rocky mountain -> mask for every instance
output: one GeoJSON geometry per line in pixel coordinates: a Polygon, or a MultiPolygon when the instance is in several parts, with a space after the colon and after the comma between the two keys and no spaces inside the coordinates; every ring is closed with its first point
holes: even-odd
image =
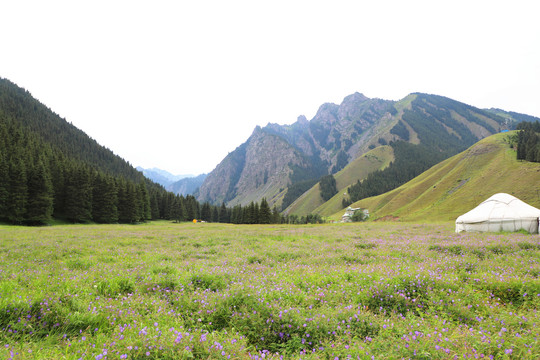
{"type": "Polygon", "coordinates": [[[207,175],[208,174],[202,174],[195,177],[186,177],[179,180],[167,186],[166,189],[178,195],[191,195],[201,186],[207,175]]]}
{"type": "MultiPolygon", "coordinates": [[[[378,99],[371,99],[357,92],[344,98],[341,104],[326,103],[321,106],[315,116],[309,121],[302,115],[293,125],[281,125],[270,123],[263,128],[257,127],[248,140],[231,153],[209,174],[196,195],[200,201],[215,203],[225,202],[229,205],[244,204],[266,197],[271,206],[285,207],[316,183],[321,176],[338,172],[355,159],[377,147],[401,141],[420,147],[408,153],[432,154],[433,161],[440,161],[461,151],[483,138],[507,128],[511,128],[515,121],[513,115],[500,110],[486,111],[445,97],[418,93],[412,94],[397,102],[378,99]]],[[[400,158],[402,167],[404,160],[400,158]]]]}

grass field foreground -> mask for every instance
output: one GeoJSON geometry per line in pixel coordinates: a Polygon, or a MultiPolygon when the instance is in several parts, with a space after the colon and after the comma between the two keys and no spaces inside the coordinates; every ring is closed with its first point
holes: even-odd
{"type": "Polygon", "coordinates": [[[232,225],[155,222],[141,225],[73,225],[32,228],[0,226],[0,359],[245,359],[249,358],[356,359],[451,359],[455,358],[540,359],[538,335],[540,299],[540,238],[536,234],[454,234],[452,223],[418,225],[405,223],[362,223],[356,224],[237,226],[232,225]]]}

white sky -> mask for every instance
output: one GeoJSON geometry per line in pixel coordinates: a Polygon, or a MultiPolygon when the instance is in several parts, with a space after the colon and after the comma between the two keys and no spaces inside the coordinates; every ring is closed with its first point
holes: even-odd
{"type": "Polygon", "coordinates": [[[178,174],[209,172],[228,154],[247,139],[257,124],[263,126],[270,122],[291,125],[302,113],[310,120],[324,102],[340,103],[345,96],[357,91],[369,97],[398,100],[413,92],[439,94],[482,108],[497,107],[540,117],[540,3],[535,0],[489,1],[463,0],[293,1],[222,0],[196,1],[108,1],[6,0],[0,2],[0,75],[25,88],[48,107],[135,166],[156,167],[178,174]]]}

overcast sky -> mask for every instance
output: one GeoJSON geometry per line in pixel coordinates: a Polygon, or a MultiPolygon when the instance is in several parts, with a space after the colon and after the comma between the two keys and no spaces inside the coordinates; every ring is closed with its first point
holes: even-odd
{"type": "Polygon", "coordinates": [[[255,126],[269,123],[291,124],[302,114],[311,120],[320,105],[326,102],[341,103],[344,97],[357,91],[371,98],[398,100],[413,92],[439,94],[482,108],[496,107],[540,117],[540,6],[536,0],[370,1],[256,1],[218,0],[202,1],[96,1],[18,0],[0,2],[0,75],[23,87],[48,107],[135,166],[156,167],[178,174],[198,174],[211,171],[221,160],[249,137],[255,126]]]}

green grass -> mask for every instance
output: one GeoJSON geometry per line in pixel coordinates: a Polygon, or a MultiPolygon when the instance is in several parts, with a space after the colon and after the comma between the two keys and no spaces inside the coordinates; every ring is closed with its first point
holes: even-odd
{"type": "MultiPolygon", "coordinates": [[[[517,161],[515,151],[508,148],[505,139],[508,133],[491,136],[482,140],[467,150],[434,166],[419,176],[398,188],[387,193],[375,197],[364,199],[351,206],[368,208],[372,219],[387,217],[392,217],[407,221],[447,221],[454,220],[460,215],[472,209],[485,200],[495,194],[502,192],[511,194],[535,207],[540,207],[540,198],[537,186],[532,185],[540,183],[540,163],[517,161]]],[[[337,219],[342,215],[342,211],[338,211],[331,217],[337,219]]]]}
{"type": "Polygon", "coordinates": [[[154,222],[140,225],[68,225],[33,228],[0,226],[0,355],[1,359],[185,359],[194,358],[215,359],[284,358],[303,359],[352,358],[371,359],[446,359],[457,358],[536,359],[540,356],[538,337],[540,298],[540,241],[537,236],[520,233],[454,234],[452,222],[427,224],[370,222],[366,223],[291,226],[271,224],[267,226],[154,222]]]}
{"type": "Polygon", "coordinates": [[[372,172],[386,168],[390,162],[394,160],[393,149],[389,146],[380,146],[354,160],[343,169],[334,175],[336,182],[338,193],[325,203],[320,195],[320,189],[318,183],[305,193],[288,208],[289,214],[304,215],[311,213],[319,214],[323,216],[329,216],[342,209],[342,200],[346,192],[348,187],[365,178],[372,172]]]}

